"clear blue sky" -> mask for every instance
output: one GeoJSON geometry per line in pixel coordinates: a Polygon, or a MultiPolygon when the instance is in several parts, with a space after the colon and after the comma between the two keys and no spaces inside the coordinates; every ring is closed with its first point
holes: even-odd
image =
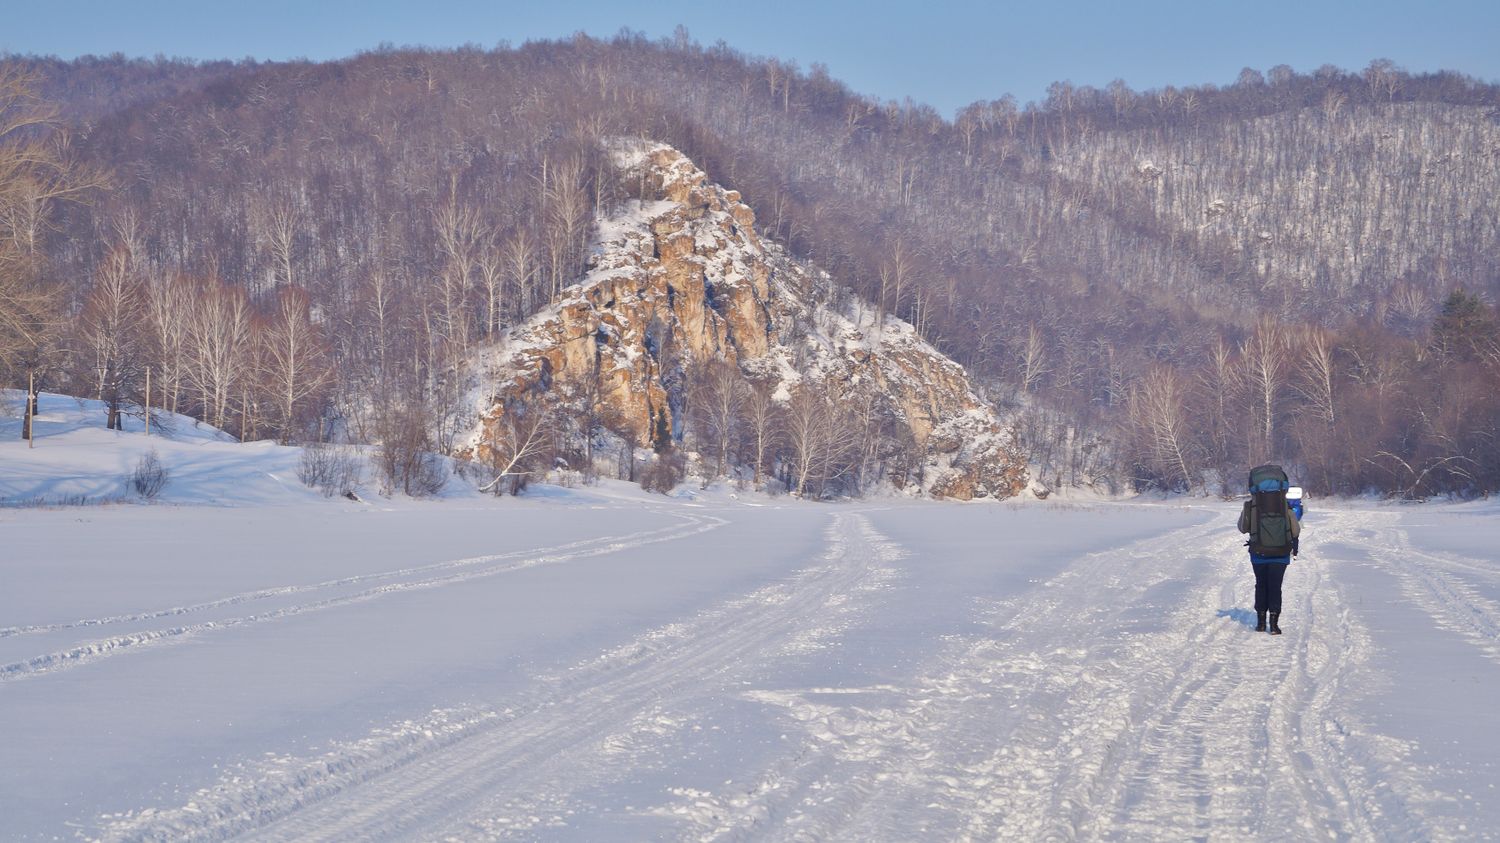
{"type": "Polygon", "coordinates": [[[0,51],[73,56],[92,53],[205,58],[336,59],[387,41],[438,47],[562,37],[581,30],[605,38],[627,26],[655,38],[669,35],[679,23],[704,45],[722,39],[743,52],[829,66],[830,73],[863,94],[892,99],[909,96],[951,115],[961,104],[1011,93],[1023,102],[1044,97],[1048,83],[1064,79],[1100,87],[1119,77],[1138,89],[1201,83],[1229,84],[1246,65],[1262,70],[1283,62],[1304,73],[1326,63],[1358,71],[1375,58],[1388,58],[1411,71],[1449,69],[1500,82],[1500,0],[1297,0],[1241,0],[1237,2],[1047,2],[944,2],[739,0],[572,2],[568,0],[431,0],[427,2],[240,0],[0,0],[0,51]]]}

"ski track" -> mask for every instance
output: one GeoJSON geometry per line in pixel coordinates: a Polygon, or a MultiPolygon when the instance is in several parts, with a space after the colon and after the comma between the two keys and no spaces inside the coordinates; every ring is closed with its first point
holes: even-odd
{"type": "MultiPolygon", "coordinates": [[[[989,607],[995,634],[955,645],[907,690],[849,691],[851,703],[838,705],[827,692],[753,693],[750,698],[781,707],[806,730],[813,749],[799,748],[759,774],[752,786],[721,795],[686,791],[659,813],[689,818],[683,840],[952,839],[960,840],[1183,839],[1232,835],[1253,838],[1457,838],[1460,833],[1410,807],[1432,794],[1384,780],[1401,755],[1399,741],[1349,739],[1360,728],[1339,704],[1356,684],[1371,645],[1318,560],[1299,559],[1287,589],[1286,634],[1278,639],[1249,632],[1252,581],[1241,542],[1216,522],[1079,560],[1031,599],[1002,601],[989,607]],[[1189,597],[1167,615],[1165,631],[1134,632],[1123,612],[1157,587],[1190,582],[1189,597]],[[1145,565],[1153,577],[1127,586],[1120,569],[1145,565]],[[1123,630],[1080,642],[1079,629],[1123,630]]],[[[1365,526],[1362,518],[1340,515],[1319,526],[1320,541],[1365,526]]]]}
{"type": "Polygon", "coordinates": [[[424,839],[496,839],[518,833],[536,822],[536,807],[583,781],[603,775],[598,757],[636,738],[655,720],[661,701],[692,696],[733,672],[744,659],[799,651],[820,636],[836,634],[840,615],[847,621],[849,597],[877,588],[889,571],[880,564],[900,552],[872,531],[863,515],[840,514],[830,524],[824,557],[790,578],[677,623],[666,625],[556,676],[543,677],[538,687],[499,711],[436,712],[423,722],[405,722],[311,759],[274,758],[237,771],[181,808],[105,818],[101,840],[176,839],[354,840],[414,836],[424,839]],[[836,619],[821,631],[809,630],[803,622],[828,610],[836,619]]]}
{"type": "MultiPolygon", "coordinates": [[[[1155,636],[1106,637],[1098,642],[1079,642],[1079,629],[1107,629],[1116,624],[1116,614],[1153,586],[1175,580],[1175,571],[1139,586],[1132,596],[1120,568],[1185,549],[1192,556],[1220,526],[1187,529],[1164,547],[1159,537],[1128,548],[1085,556],[1027,599],[1011,599],[987,607],[995,633],[954,644],[896,704],[877,708],[816,706],[804,700],[797,718],[837,734],[839,721],[874,720],[844,760],[812,759],[772,775],[790,804],[757,808],[762,813],[786,816],[766,837],[773,840],[840,839],[1069,839],[1112,834],[1119,830],[1111,824],[1089,830],[1085,824],[1112,800],[1104,772],[1120,769],[1138,709],[1162,705],[1155,696],[1144,706],[1139,698],[1168,665],[1149,663],[1161,647],[1155,636]]],[[[1175,678],[1184,690],[1175,710],[1166,707],[1168,722],[1138,731],[1170,737],[1178,729],[1171,718],[1192,718],[1204,678],[1184,674],[1175,678]]],[[[1136,755],[1148,771],[1164,757],[1190,770],[1202,766],[1202,748],[1156,752],[1148,742],[1136,755]]],[[[1163,799],[1171,816],[1146,821],[1150,828],[1187,831],[1179,815],[1182,794],[1172,792],[1163,799]]],[[[1151,815],[1152,804],[1130,808],[1151,815]]]]}
{"type": "Polygon", "coordinates": [[[1492,580],[1500,574],[1500,569],[1475,561],[1419,551],[1413,548],[1408,534],[1397,526],[1398,514],[1382,512],[1378,518],[1371,517],[1365,527],[1375,536],[1368,543],[1373,561],[1398,576],[1407,599],[1424,610],[1438,627],[1452,632],[1476,647],[1489,660],[1500,666],[1500,606],[1476,593],[1454,570],[1492,580]]]}
{"type": "Polygon", "coordinates": [[[414,567],[342,578],[314,584],[262,589],[190,606],[84,620],[64,624],[9,628],[6,633],[18,635],[75,629],[180,616],[284,595],[306,595],[383,580],[416,576],[343,594],[243,616],[111,636],[0,666],[0,683],[26,679],[94,663],[101,659],[183,641],[201,634],[283,619],[310,612],[373,600],[407,591],[440,587],[535,567],[600,556],[647,545],[677,540],[718,528],[728,522],[712,515],[665,513],[688,523],[618,536],[610,536],[521,551],[452,560],[414,567]]]}
{"type": "MultiPolygon", "coordinates": [[[[634,540],[674,529],[674,525],[668,527],[616,536],[604,536],[551,546],[435,562],[425,565],[350,576],[311,584],[276,586],[246,592],[197,604],[94,618],[87,618],[65,623],[43,624],[0,628],[0,638],[154,620],[205,611],[267,598],[303,593],[441,570],[472,566],[542,553],[565,551],[602,543],[634,540]]],[[[656,509],[657,514],[667,514],[656,509]]]]}
{"type": "MultiPolygon", "coordinates": [[[[1287,839],[1464,839],[1464,826],[1438,807],[1446,798],[1406,762],[1411,744],[1370,731],[1349,706],[1363,686],[1382,677],[1370,668],[1373,644],[1316,544],[1344,542],[1399,579],[1406,596],[1438,624],[1497,661],[1497,609],[1454,573],[1496,574],[1479,561],[1415,551],[1392,513],[1331,510],[1318,519],[1316,541],[1288,572],[1282,637],[1251,633],[1252,578],[1240,539],[1216,521],[1078,558],[1030,592],[1000,600],[975,598],[967,609],[986,623],[985,634],[947,636],[909,683],[865,687],[767,688],[748,681],[775,675],[777,660],[813,653],[868,617],[906,550],[879,533],[865,513],[833,515],[823,558],[789,578],[652,632],[551,676],[499,709],[439,710],[309,758],[280,757],[241,765],[183,807],[104,818],[100,839],[356,840],[374,837],[444,840],[535,839],[597,809],[586,794],[674,756],[714,707],[731,698],[764,706],[791,737],[718,791],[670,786],[657,803],[627,810],[681,840],[1287,839]]],[[[716,519],[657,539],[683,537],[724,523],[716,519]]]]}

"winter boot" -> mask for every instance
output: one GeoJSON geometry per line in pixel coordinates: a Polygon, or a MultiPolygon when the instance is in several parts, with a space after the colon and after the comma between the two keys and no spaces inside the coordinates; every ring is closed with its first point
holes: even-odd
{"type": "Polygon", "coordinates": [[[1279,614],[1274,612],[1269,614],[1269,634],[1274,635],[1279,635],[1283,633],[1278,624],[1279,614]]]}
{"type": "Polygon", "coordinates": [[[1267,612],[1264,610],[1260,610],[1256,612],[1257,620],[1255,628],[1255,632],[1265,632],[1267,628],[1267,612]]]}

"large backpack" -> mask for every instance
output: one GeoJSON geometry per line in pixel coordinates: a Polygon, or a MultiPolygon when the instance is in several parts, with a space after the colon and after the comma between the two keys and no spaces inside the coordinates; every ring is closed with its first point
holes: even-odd
{"type": "Polygon", "coordinates": [[[1289,485],[1289,478],[1279,465],[1262,465],[1251,470],[1249,478],[1249,490],[1253,499],[1253,516],[1251,525],[1249,546],[1252,553],[1261,556],[1274,557],[1289,556],[1292,548],[1292,535],[1286,495],[1289,485]]]}

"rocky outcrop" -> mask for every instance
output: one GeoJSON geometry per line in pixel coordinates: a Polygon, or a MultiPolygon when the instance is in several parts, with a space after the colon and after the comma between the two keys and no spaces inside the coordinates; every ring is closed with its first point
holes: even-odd
{"type": "MultiPolygon", "coordinates": [[[[674,430],[695,367],[716,360],[728,361],[783,402],[802,384],[814,384],[845,401],[873,397],[924,456],[919,486],[938,497],[1012,496],[1025,485],[1024,465],[1003,425],[973,391],[963,369],[919,338],[911,326],[835,290],[827,274],[791,259],[781,247],[756,235],[753,212],[736,192],[715,185],[681,153],[667,146],[631,144],[616,149],[617,162],[643,187],[642,196],[601,222],[589,273],[561,301],[515,329],[476,364],[476,404],[484,425],[494,424],[515,400],[541,394],[587,396],[603,425],[636,447],[648,447],[662,422],[674,430]]],[[[470,440],[475,451],[483,449],[483,427],[470,440]]]]}

